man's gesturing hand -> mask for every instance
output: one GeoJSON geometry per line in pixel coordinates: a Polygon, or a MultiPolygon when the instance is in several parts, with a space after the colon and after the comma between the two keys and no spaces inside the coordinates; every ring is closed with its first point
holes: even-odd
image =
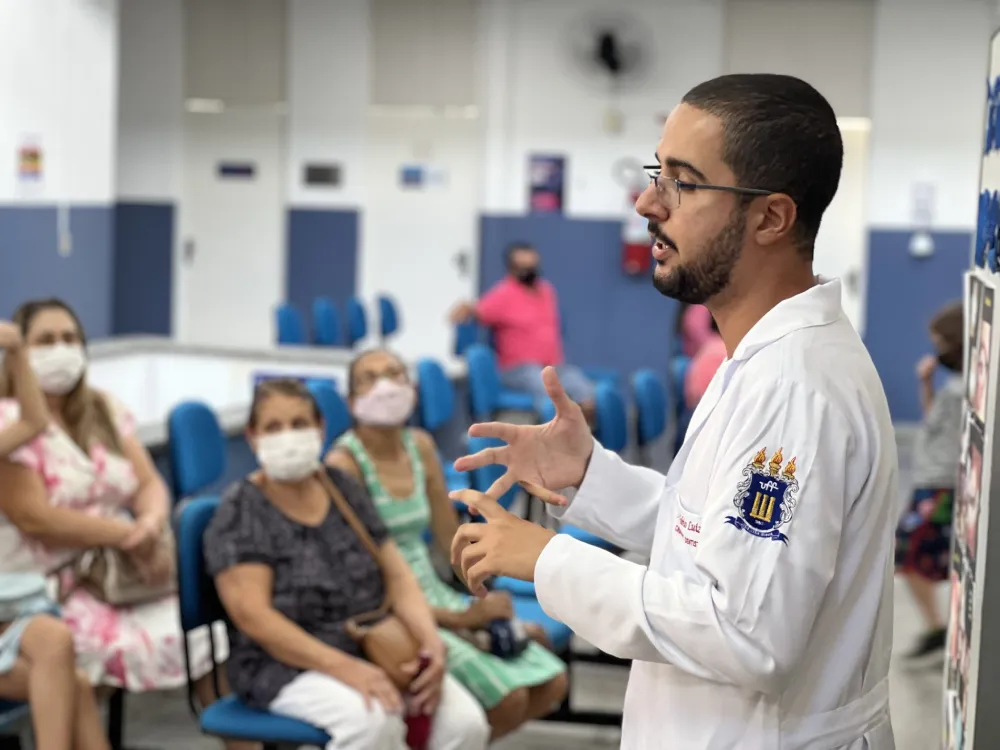
{"type": "Polygon", "coordinates": [[[533,581],[535,565],[541,553],[555,532],[519,518],[503,509],[490,495],[470,490],[462,490],[451,493],[452,498],[463,502],[485,519],[486,523],[471,523],[462,525],[453,538],[452,551],[452,566],[459,570],[471,593],[477,596],[485,596],[487,592],[483,584],[491,576],[507,576],[525,581],[533,581]]]}
{"type": "MultiPolygon", "coordinates": [[[[455,469],[463,472],[493,464],[500,464],[507,467],[507,472],[488,489],[487,494],[494,499],[500,497],[516,483],[520,483],[533,495],[546,502],[564,506],[567,500],[557,492],[565,488],[579,486],[583,479],[593,447],[593,439],[587,422],[580,407],[569,399],[559,380],[554,368],[546,367],[542,374],[544,386],[555,407],[555,418],[543,425],[516,425],[498,422],[474,424],[469,429],[469,436],[495,438],[504,441],[507,445],[485,449],[473,455],[460,458],[455,462],[455,469]]],[[[453,495],[455,499],[463,500],[466,498],[453,495]]]]}

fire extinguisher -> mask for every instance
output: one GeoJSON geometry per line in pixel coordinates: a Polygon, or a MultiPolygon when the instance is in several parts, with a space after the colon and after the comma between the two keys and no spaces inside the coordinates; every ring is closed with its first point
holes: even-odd
{"type": "Polygon", "coordinates": [[[627,275],[640,276],[649,274],[652,261],[651,254],[651,243],[648,232],[648,221],[636,212],[635,205],[641,193],[633,189],[630,194],[622,229],[623,250],[622,255],[622,269],[627,275]]]}
{"type": "Polygon", "coordinates": [[[650,180],[641,163],[626,156],[616,161],[612,168],[613,179],[623,188],[622,243],[622,270],[626,275],[639,276],[648,274],[652,265],[651,248],[647,220],[636,213],[635,204],[650,180]]]}

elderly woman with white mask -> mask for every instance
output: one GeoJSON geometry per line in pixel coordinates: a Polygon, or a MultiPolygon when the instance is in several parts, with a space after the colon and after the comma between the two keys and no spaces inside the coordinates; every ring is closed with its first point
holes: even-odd
{"type": "Polygon", "coordinates": [[[362,486],[343,473],[320,465],[322,419],[309,389],[294,379],[267,380],[256,387],[246,435],[261,468],[229,487],[204,539],[205,560],[232,623],[229,674],[234,690],[247,704],[313,724],[332,735],[326,750],[403,750],[407,745],[435,750],[484,750],[489,732],[482,710],[460,684],[445,673],[445,648],[423,595],[362,486]],[[409,663],[413,677],[404,696],[388,672],[390,665],[368,661],[351,625],[380,609],[385,602],[422,650],[423,671],[409,663]]]}
{"type": "MultiPolygon", "coordinates": [[[[440,549],[448,553],[459,522],[449,496],[433,438],[423,430],[406,427],[415,405],[416,393],[403,362],[393,354],[381,349],[358,355],[349,368],[349,403],[356,426],[342,437],[326,458],[326,464],[364,481],[386,526],[415,574],[434,612],[442,637],[449,646],[448,671],[473,693],[486,710],[495,739],[512,731],[525,722],[546,716],[564,699],[568,688],[565,663],[537,642],[522,642],[506,652],[494,647],[498,628],[513,617],[512,599],[503,592],[491,592],[485,599],[473,600],[450,587],[436,572],[424,536],[429,527],[440,549]]],[[[542,629],[528,625],[526,629],[533,639],[544,642],[542,629]]]]}

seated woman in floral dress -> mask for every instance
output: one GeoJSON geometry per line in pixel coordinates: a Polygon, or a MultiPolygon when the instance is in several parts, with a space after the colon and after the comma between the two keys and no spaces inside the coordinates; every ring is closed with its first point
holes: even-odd
{"type": "Polygon", "coordinates": [[[493,620],[512,616],[511,598],[503,592],[493,592],[485,599],[475,601],[453,589],[436,574],[423,533],[430,527],[440,548],[450,555],[451,542],[460,522],[449,498],[434,439],[424,431],[405,427],[415,404],[415,391],[403,362],[390,352],[375,349],[354,359],[349,371],[349,402],[357,426],[338,441],[325,460],[327,464],[361,479],[366,484],[378,510],[424,590],[449,649],[449,670],[485,707],[496,740],[526,722],[552,713],[568,692],[566,664],[539,643],[532,643],[517,657],[503,659],[479,649],[457,632],[485,627],[493,620]]]}
{"type": "MultiPolygon", "coordinates": [[[[4,606],[0,608],[0,699],[30,703],[35,750],[105,750],[109,747],[91,685],[84,675],[76,671],[76,656],[70,630],[58,617],[58,607],[47,594],[44,575],[12,569],[5,555],[0,555],[0,592],[4,597],[4,606]]],[[[0,430],[0,459],[5,459],[13,452],[39,435],[46,427],[49,417],[44,397],[31,370],[21,333],[13,323],[0,321],[0,346],[3,350],[12,391],[20,407],[20,418],[0,430]]]]}
{"type": "MultiPolygon", "coordinates": [[[[13,316],[27,345],[30,364],[46,398],[51,420],[44,432],[0,462],[0,549],[8,569],[48,573],[63,568],[84,550],[108,546],[127,552],[152,584],[172,573],[174,553],[158,544],[169,514],[169,494],[147,451],[135,434],[135,419],[114,397],[91,388],[86,381],[85,333],[75,313],[63,301],[52,299],[24,303],[13,316]]],[[[139,691],[170,689],[187,684],[177,599],[173,594],[141,605],[112,607],[70,583],[71,593],[63,604],[63,618],[72,631],[78,657],[93,683],[139,691]]],[[[190,640],[190,654],[195,674],[207,678],[212,664],[207,629],[190,640]]],[[[19,420],[19,408],[7,379],[0,387],[0,429],[19,420]]],[[[210,678],[198,682],[198,695],[205,705],[214,699],[210,678]]],[[[215,641],[225,651],[224,627],[215,641]]],[[[224,661],[226,652],[215,655],[224,661]]]]}

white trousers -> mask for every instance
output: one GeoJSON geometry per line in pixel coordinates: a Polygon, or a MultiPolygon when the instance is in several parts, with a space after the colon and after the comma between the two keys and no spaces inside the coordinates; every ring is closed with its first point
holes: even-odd
{"type": "MultiPolygon", "coordinates": [[[[321,728],[329,733],[332,738],[325,750],[406,750],[404,719],[400,716],[387,714],[375,700],[367,709],[360,693],[332,677],[308,670],[283,688],[269,707],[272,712],[294,718],[321,728]]],[[[485,750],[489,740],[490,730],[484,711],[472,695],[450,675],[446,675],[443,682],[441,700],[433,718],[429,750],[485,750]]]]}

